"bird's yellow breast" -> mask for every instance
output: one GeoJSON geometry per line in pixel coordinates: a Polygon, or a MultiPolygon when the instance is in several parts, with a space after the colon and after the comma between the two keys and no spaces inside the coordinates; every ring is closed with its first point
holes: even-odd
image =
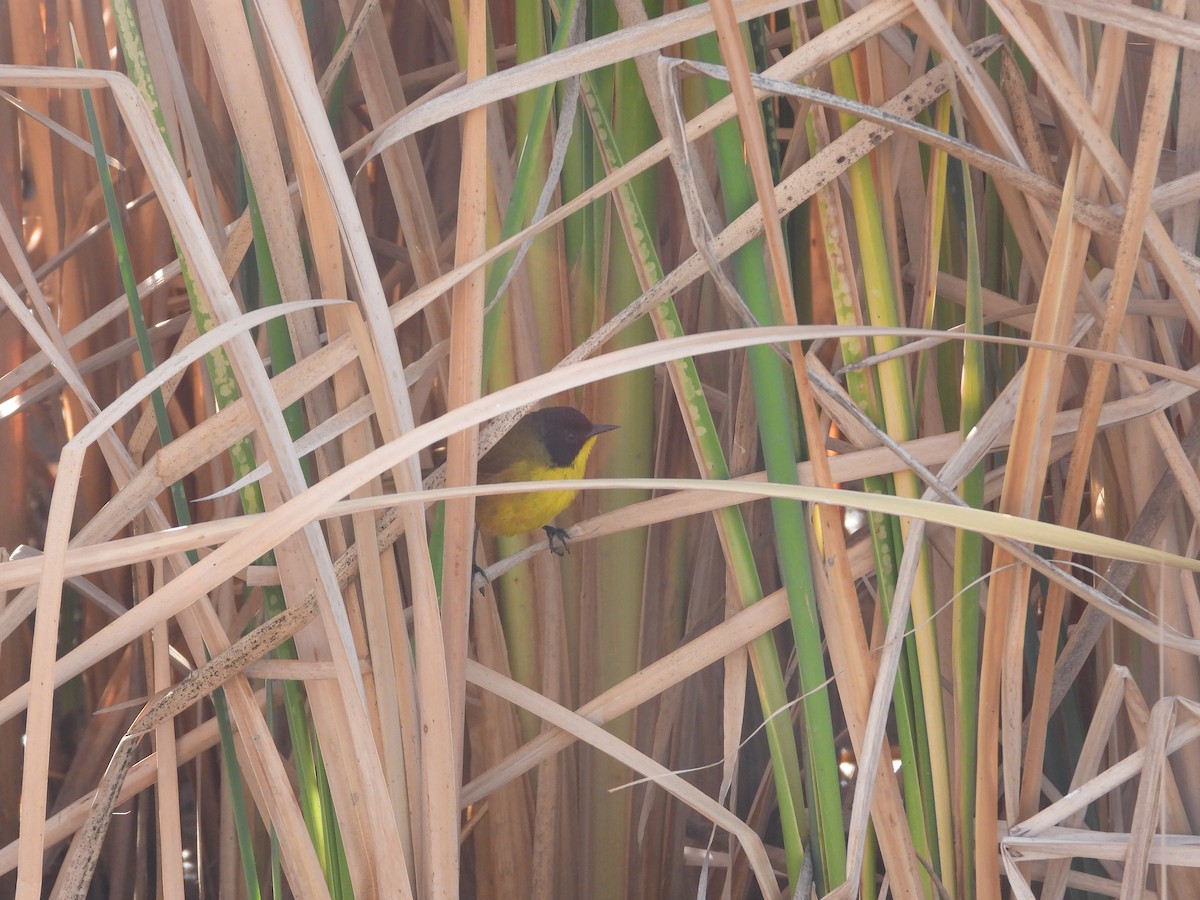
{"type": "MultiPolygon", "coordinates": [[[[476,511],[479,526],[489,533],[502,536],[511,536],[535,530],[547,524],[572,503],[578,492],[574,490],[549,490],[514,494],[482,496],[477,500],[476,511]]],[[[587,460],[597,437],[592,437],[584,445],[570,466],[555,467],[524,460],[515,460],[499,472],[481,478],[483,483],[503,483],[529,481],[577,479],[583,477],[587,460]]]]}

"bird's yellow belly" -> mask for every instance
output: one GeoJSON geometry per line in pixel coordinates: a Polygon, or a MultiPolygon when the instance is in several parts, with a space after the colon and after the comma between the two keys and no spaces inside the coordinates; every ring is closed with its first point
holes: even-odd
{"type": "Polygon", "coordinates": [[[570,505],[576,495],[576,491],[562,490],[503,495],[480,499],[477,505],[477,520],[484,530],[494,535],[511,536],[535,530],[547,524],[570,505]]]}
{"type": "MultiPolygon", "coordinates": [[[[486,496],[478,497],[476,508],[477,521],[482,529],[494,535],[511,536],[535,530],[547,524],[570,505],[578,492],[574,490],[550,490],[486,496]]],[[[578,478],[582,473],[569,467],[543,469],[537,472],[531,467],[517,466],[506,472],[502,480],[514,482],[538,480],[556,480],[578,478]]]]}

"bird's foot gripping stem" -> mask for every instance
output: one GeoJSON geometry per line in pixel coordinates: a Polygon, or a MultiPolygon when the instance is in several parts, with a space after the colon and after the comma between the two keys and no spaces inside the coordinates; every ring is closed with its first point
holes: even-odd
{"type": "Polygon", "coordinates": [[[546,534],[550,551],[556,555],[561,557],[570,553],[569,546],[569,537],[566,530],[551,525],[547,525],[542,527],[546,534]]]}

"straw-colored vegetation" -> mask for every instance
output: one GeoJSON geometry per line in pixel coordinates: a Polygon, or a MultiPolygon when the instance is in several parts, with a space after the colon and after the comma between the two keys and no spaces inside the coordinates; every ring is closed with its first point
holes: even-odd
{"type": "Polygon", "coordinates": [[[0,48],[2,208],[0,638],[0,812],[0,896],[37,897],[639,898],[1200,896],[1200,642],[1197,328],[1200,324],[1200,6],[1193,1],[1033,0],[719,0],[690,6],[577,0],[257,0],[8,2],[0,48]],[[479,542],[487,588],[473,576],[476,459],[531,403],[566,403],[620,429],[597,442],[588,489],[557,524],[573,525],[570,556],[551,556],[539,534],[479,542]]]}

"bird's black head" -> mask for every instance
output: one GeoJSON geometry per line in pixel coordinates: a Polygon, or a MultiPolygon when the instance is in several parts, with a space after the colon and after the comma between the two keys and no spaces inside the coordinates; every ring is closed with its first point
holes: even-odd
{"type": "Polygon", "coordinates": [[[591,437],[617,427],[612,425],[595,425],[582,413],[572,407],[551,407],[532,412],[529,417],[537,428],[553,466],[561,468],[570,466],[584,445],[591,437]]]}

